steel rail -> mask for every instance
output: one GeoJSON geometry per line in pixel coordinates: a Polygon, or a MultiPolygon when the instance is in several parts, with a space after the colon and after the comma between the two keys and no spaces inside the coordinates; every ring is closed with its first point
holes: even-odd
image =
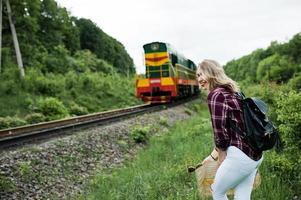
{"type": "Polygon", "coordinates": [[[143,105],[135,106],[121,109],[117,109],[108,111],[85,115],[58,120],[51,121],[17,127],[0,130],[0,142],[3,143],[4,141],[13,140],[13,139],[33,135],[38,134],[44,132],[50,132],[54,130],[63,129],[70,127],[77,127],[85,124],[89,124],[112,119],[128,115],[137,114],[137,113],[147,111],[147,109],[151,108],[149,104],[145,104],[143,105]]]}

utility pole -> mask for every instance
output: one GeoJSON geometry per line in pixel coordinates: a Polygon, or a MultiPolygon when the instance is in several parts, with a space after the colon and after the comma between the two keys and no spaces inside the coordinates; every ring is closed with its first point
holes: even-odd
{"type": "Polygon", "coordinates": [[[16,32],[15,27],[13,23],[11,9],[10,5],[9,0],[6,0],[6,4],[8,16],[11,30],[14,44],[16,54],[17,62],[20,72],[21,77],[24,77],[25,75],[22,59],[22,58],[18,41],[16,32]]]}
{"type": "Polygon", "coordinates": [[[1,74],[2,60],[2,0],[0,0],[0,72],[1,74]]]}

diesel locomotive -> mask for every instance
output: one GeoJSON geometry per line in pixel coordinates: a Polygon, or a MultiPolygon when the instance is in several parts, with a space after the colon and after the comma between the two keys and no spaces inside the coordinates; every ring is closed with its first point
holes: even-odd
{"type": "Polygon", "coordinates": [[[144,53],[144,57],[146,70],[145,71],[145,77],[143,78],[136,79],[136,96],[142,100],[147,103],[166,103],[178,98],[183,98],[198,94],[199,92],[198,84],[196,80],[196,66],[194,62],[189,59],[187,59],[179,53],[169,44],[161,42],[154,42],[143,45],[144,53]]]}

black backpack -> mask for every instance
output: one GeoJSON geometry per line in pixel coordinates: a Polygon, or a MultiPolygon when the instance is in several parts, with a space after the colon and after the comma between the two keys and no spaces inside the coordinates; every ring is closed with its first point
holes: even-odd
{"type": "Polygon", "coordinates": [[[244,125],[245,131],[240,130],[240,128],[231,123],[231,127],[234,131],[239,133],[248,143],[253,150],[259,151],[263,151],[271,149],[276,145],[277,150],[280,150],[280,137],[276,127],[272,122],[268,119],[267,114],[268,109],[266,104],[262,100],[252,97],[247,97],[242,93],[237,93],[239,99],[241,100],[242,106],[244,125]]]}

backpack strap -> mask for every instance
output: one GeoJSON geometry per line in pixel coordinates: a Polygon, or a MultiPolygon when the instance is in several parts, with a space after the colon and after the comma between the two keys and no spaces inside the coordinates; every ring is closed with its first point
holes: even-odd
{"type": "MultiPolygon", "coordinates": [[[[231,120],[230,121],[230,127],[233,131],[244,139],[245,139],[247,134],[245,134],[247,133],[239,128],[241,127],[235,126],[235,121],[231,120]]],[[[236,92],[235,94],[238,99],[242,101],[245,100],[246,97],[242,91],[238,91],[240,92],[236,92]]]]}
{"type": "Polygon", "coordinates": [[[244,100],[246,97],[242,91],[238,92],[235,93],[237,97],[241,100],[244,100]]]}

